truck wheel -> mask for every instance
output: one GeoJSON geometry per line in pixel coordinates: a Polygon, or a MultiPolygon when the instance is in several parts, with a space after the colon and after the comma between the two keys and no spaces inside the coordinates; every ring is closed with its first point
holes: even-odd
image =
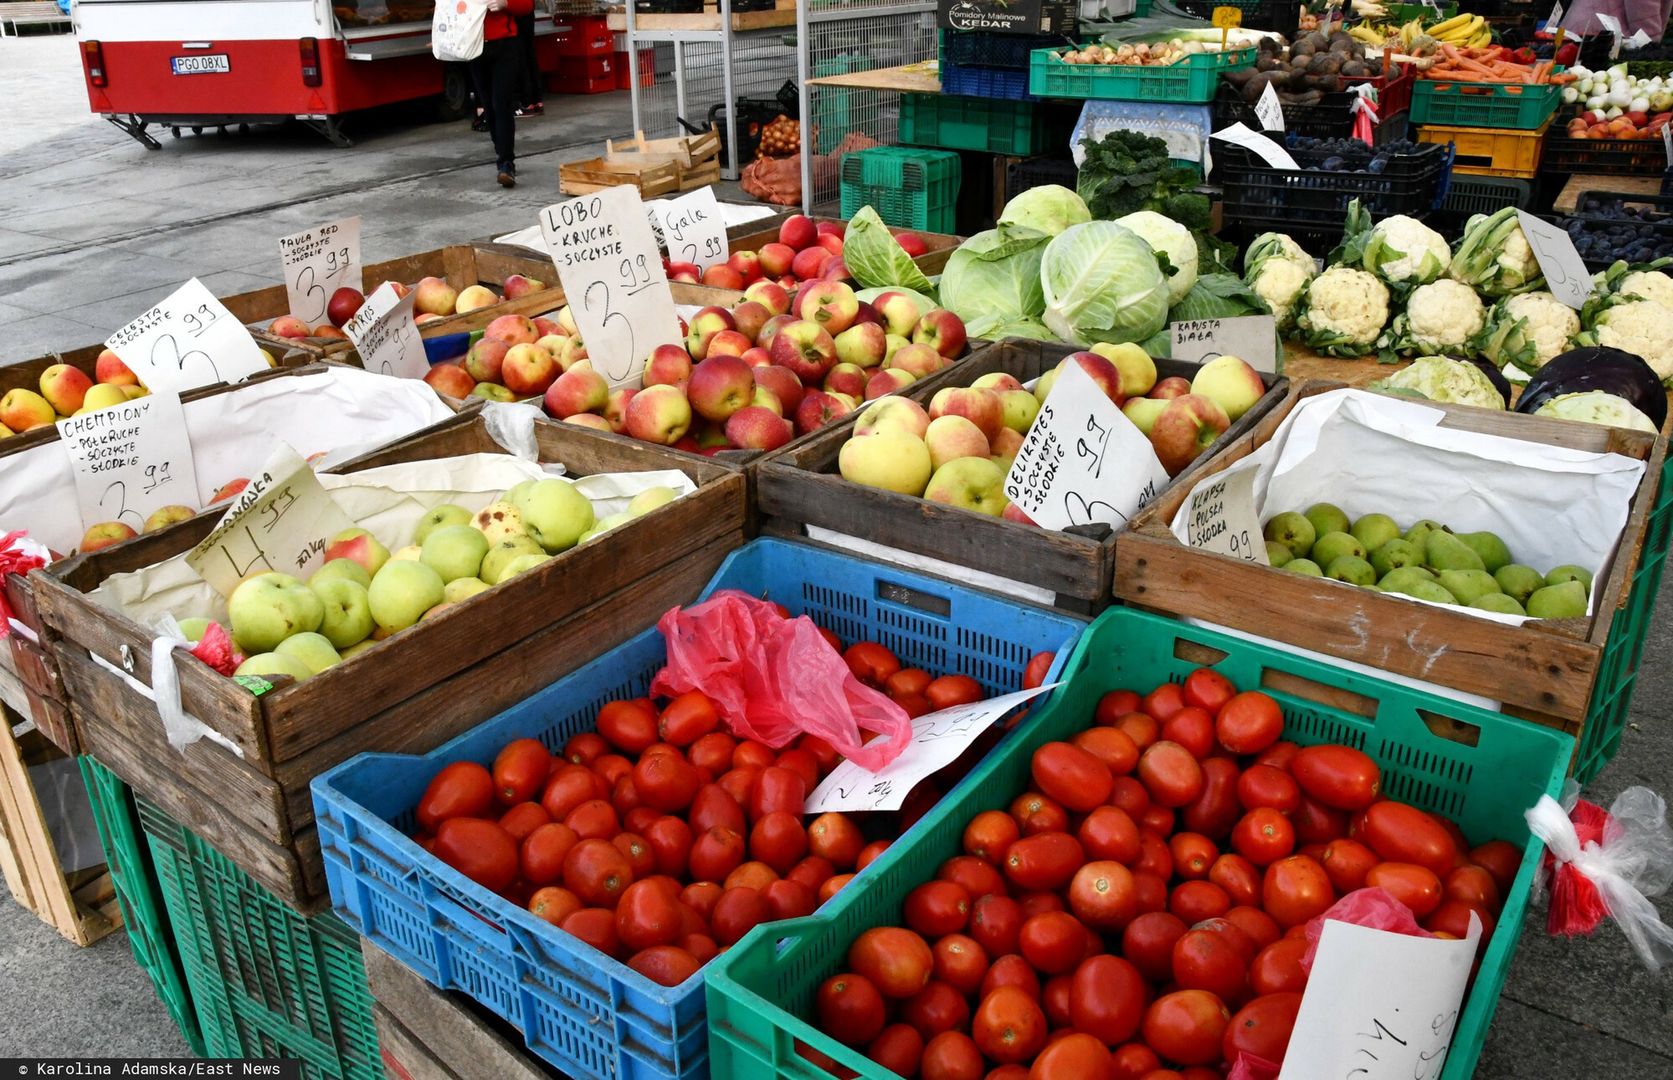
{"type": "Polygon", "coordinates": [[[442,120],[458,120],[470,114],[470,83],[466,64],[450,62],[443,65],[443,85],[438,104],[438,117],[442,120]]]}

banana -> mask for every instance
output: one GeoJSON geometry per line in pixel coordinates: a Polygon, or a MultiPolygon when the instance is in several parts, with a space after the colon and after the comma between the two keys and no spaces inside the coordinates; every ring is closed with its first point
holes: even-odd
{"type": "Polygon", "coordinates": [[[1447,37],[1447,32],[1458,27],[1470,24],[1472,16],[1467,14],[1460,14],[1427,28],[1430,36],[1440,39],[1447,37]]]}

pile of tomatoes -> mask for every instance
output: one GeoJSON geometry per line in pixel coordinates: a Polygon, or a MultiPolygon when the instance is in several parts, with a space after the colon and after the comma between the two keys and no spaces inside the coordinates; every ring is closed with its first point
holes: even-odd
{"type": "MultiPolygon", "coordinates": [[[[439,770],[417,806],[417,842],[457,871],[663,985],[676,986],[759,923],[810,914],[888,846],[885,839],[868,842],[854,816],[826,812],[803,825],[804,800],[841,759],[825,740],[806,734],[781,751],[728,734],[713,702],[700,691],[689,691],[659,705],[647,698],[609,702],[599,710],[595,730],[574,736],[555,755],[534,738],[506,744],[490,767],[458,761],[439,770]]],[[[888,695],[913,715],[982,699],[981,687],[970,677],[903,668],[887,647],[861,641],[843,654],[855,676],[888,695]]],[[[880,827],[904,828],[928,807],[921,797],[913,810],[880,827]]],[[[1042,653],[1027,668],[1036,685],[1053,658],[1042,653]]],[[[826,630],[827,640],[841,652],[841,644],[826,630]]]]}
{"type": "MultiPolygon", "coordinates": [[[[1283,722],[1278,704],[1263,692],[1239,692],[1223,675],[1205,667],[1145,695],[1117,689],[1099,700],[1092,727],[1067,742],[1044,743],[1031,756],[1033,786],[1004,809],[981,812],[965,825],[960,853],[905,897],[901,925],[868,929],[851,944],[843,970],[819,986],[813,1007],[818,1028],[904,1077],[941,1080],[1214,1080],[1242,1054],[1281,1064],[1306,982],[1306,926],[1349,892],[1373,886],[1385,890],[1433,934],[1462,938],[1472,912],[1482,920],[1485,943],[1522,858],[1516,846],[1496,840],[1471,849],[1456,824],[1380,795],[1380,770],[1364,752],[1342,745],[1299,746],[1281,739],[1283,722]]],[[[838,1076],[851,1074],[805,1044],[800,1051],[838,1076]]]]}

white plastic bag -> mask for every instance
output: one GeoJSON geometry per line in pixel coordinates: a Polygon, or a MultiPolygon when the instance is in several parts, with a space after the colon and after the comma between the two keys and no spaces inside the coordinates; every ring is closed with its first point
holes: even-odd
{"type": "Polygon", "coordinates": [[[432,23],[432,52],[436,59],[443,61],[468,61],[479,57],[484,47],[484,26],[487,9],[486,0],[442,0],[435,5],[432,23]]]}

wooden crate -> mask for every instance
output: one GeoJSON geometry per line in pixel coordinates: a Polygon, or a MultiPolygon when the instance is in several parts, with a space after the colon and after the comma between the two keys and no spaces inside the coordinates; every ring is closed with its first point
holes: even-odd
{"type": "Polygon", "coordinates": [[[67,758],[37,731],[25,730],[26,717],[11,709],[0,705],[0,871],[13,897],[77,946],[88,946],[124,925],[108,868],[102,864],[69,873],[63,871],[29,771],[29,767],[67,758]]]}
{"type": "MultiPolygon", "coordinates": [[[[598,654],[696,589],[743,538],[746,481],[735,466],[669,454],[659,447],[597,439],[595,433],[543,420],[535,426],[541,461],[564,463],[570,475],[677,468],[699,484],[698,491],[618,528],[607,542],[583,544],[299,685],[281,679],[276,689],[258,698],[195,660],[177,656],[183,705],[238,752],[205,738],[178,753],[167,744],[153,702],[90,657],[95,655],[151,685],[150,640],[148,629],[85,595],[112,574],[148,566],[188,550],[211,531],[216,519],[203,517],[102,552],[74,557],[35,575],[36,598],[65,685],[81,745],[149,799],[218,848],[290,905],[306,913],[325,902],[325,888],[308,784],[314,776],[360,751],[423,752],[494,714],[598,654]]],[[[349,463],[339,471],[471,453],[499,453],[480,416],[472,413],[349,463]]]]}
{"type": "MultiPolygon", "coordinates": [[[[936,276],[942,272],[949,257],[963,242],[964,238],[954,235],[929,232],[920,230],[891,227],[890,232],[896,235],[909,232],[916,234],[925,242],[928,250],[922,255],[915,257],[914,261],[926,276],[936,276]]],[[[729,233],[729,247],[731,251],[758,251],[764,244],[777,242],[782,216],[769,223],[751,223],[750,230],[734,236],[729,233]]],[[[843,223],[841,218],[815,217],[814,222],[843,223]]]]}
{"type": "Polygon", "coordinates": [[[720,179],[720,137],[716,128],[699,135],[647,140],[640,131],[634,140],[618,143],[607,139],[604,160],[608,165],[638,166],[654,166],[672,163],[676,170],[678,191],[684,192],[715,183],[720,179]]]}
{"type": "MultiPolygon", "coordinates": [[[[1665,440],[1643,432],[1425,401],[1448,414],[1441,426],[1596,453],[1613,452],[1644,460],[1648,465],[1594,614],[1588,618],[1536,621],[1517,627],[1328,580],[1281,573],[1267,566],[1191,548],[1178,541],[1169,529],[1190,488],[1174,486],[1139,513],[1117,543],[1113,590],[1117,600],[1172,615],[1197,618],[1335,657],[1501,701],[1505,712],[1577,735],[1585,718],[1613,617],[1624,602],[1638,559],[1666,452],[1665,440]]],[[[1342,387],[1340,383],[1308,380],[1200,467],[1194,480],[1209,478],[1266,444],[1301,400],[1342,387]]]]}
{"type": "MultiPolygon", "coordinates": [[[[851,434],[857,415],[813,435],[761,464],[756,480],[758,509],[766,530],[800,536],[809,525],[825,528],[905,551],[1021,582],[1055,594],[1056,607],[1083,613],[1093,613],[1108,605],[1114,554],[1114,540],[1106,526],[1087,526],[1087,535],[1039,528],[846,481],[837,472],[838,453],[851,434]]],[[[942,386],[967,386],[980,375],[1004,371],[1028,383],[1075,350],[1072,346],[1011,339],[988,346],[949,371],[908,387],[902,394],[925,405],[942,386]]],[[[1287,392],[1287,381],[1268,375],[1269,392],[1221,438],[1220,446],[1246,431],[1287,392]]],[[[1197,365],[1158,358],[1158,377],[1194,375],[1197,365]]],[[[1171,490],[1203,468],[1201,459],[1168,486],[1171,490]]]]}
{"type": "Polygon", "coordinates": [[[644,199],[677,193],[680,189],[680,168],[672,161],[654,163],[634,162],[611,162],[601,157],[561,165],[559,170],[560,190],[564,195],[577,196],[618,186],[629,185],[636,187],[644,199]]]}
{"type": "Polygon", "coordinates": [[[546,1080],[559,1075],[528,1053],[519,1032],[461,993],[441,991],[364,937],[361,946],[379,1040],[379,1049],[390,1080],[472,1080],[477,1077],[493,1077],[497,1080],[546,1080]]]}

